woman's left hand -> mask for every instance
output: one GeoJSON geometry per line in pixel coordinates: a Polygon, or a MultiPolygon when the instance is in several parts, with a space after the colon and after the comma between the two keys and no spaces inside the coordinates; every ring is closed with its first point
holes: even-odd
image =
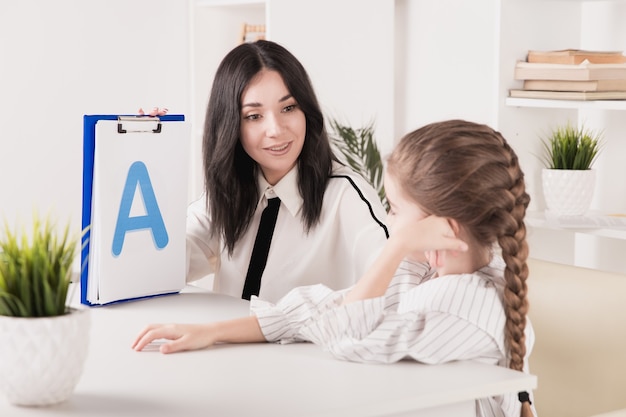
{"type": "Polygon", "coordinates": [[[153,107],[151,111],[146,114],[146,112],[142,109],[144,108],[139,108],[138,113],[138,114],[142,116],[145,115],[154,117],[155,116],[161,116],[166,115],[169,110],[167,108],[153,107]]]}

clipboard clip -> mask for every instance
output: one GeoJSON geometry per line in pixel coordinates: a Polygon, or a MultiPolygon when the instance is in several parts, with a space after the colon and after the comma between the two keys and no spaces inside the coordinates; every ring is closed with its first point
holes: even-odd
{"type": "Polygon", "coordinates": [[[159,117],[153,116],[118,116],[117,132],[120,134],[142,132],[161,133],[162,124],[159,117]],[[156,128],[150,129],[129,129],[131,128],[125,129],[122,126],[124,122],[132,122],[133,124],[136,122],[156,122],[157,124],[156,128]]]}

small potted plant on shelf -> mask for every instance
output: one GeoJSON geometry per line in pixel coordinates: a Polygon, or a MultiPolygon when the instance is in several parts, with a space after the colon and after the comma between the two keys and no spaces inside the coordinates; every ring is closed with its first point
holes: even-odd
{"type": "Polygon", "coordinates": [[[592,168],[601,148],[602,132],[589,130],[583,126],[575,127],[568,123],[552,130],[551,134],[543,141],[545,152],[545,167],[542,172],[542,185],[548,213],[556,215],[584,215],[589,209],[594,192],[596,173],[592,168]]]}
{"type": "Polygon", "coordinates": [[[68,307],[68,292],[70,287],[72,267],[78,239],[69,238],[69,224],[62,233],[57,233],[49,218],[42,220],[35,214],[30,237],[23,229],[21,233],[12,231],[5,221],[4,230],[0,230],[0,393],[4,394],[9,402],[15,405],[39,406],[57,403],[69,399],[80,377],[88,346],[90,321],[88,309],[68,307]]]}

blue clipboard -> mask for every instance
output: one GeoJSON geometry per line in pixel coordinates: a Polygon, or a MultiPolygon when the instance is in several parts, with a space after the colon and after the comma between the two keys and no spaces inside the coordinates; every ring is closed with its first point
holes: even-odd
{"type": "MultiPolygon", "coordinates": [[[[81,241],[81,270],[80,275],[81,303],[90,306],[99,306],[107,304],[94,304],[89,301],[87,296],[88,284],[88,268],[91,232],[90,227],[92,219],[92,191],[93,183],[96,129],[97,122],[102,120],[119,121],[123,118],[133,118],[157,121],[160,129],[160,122],[166,123],[172,121],[185,121],[184,115],[178,114],[153,117],[148,116],[126,115],[84,115],[83,120],[83,167],[82,190],[82,217],[81,230],[83,230],[81,241]]],[[[157,294],[114,301],[110,304],[143,298],[148,298],[168,294],[157,294]]],[[[119,130],[121,125],[118,125],[118,132],[123,133],[119,130]]]]}

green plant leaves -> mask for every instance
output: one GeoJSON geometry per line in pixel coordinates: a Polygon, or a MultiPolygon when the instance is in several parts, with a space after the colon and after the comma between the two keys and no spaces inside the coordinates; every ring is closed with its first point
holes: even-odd
{"type": "Polygon", "coordinates": [[[22,317],[42,317],[62,315],[66,313],[67,294],[71,278],[71,269],[77,242],[69,237],[69,223],[61,234],[57,234],[49,219],[42,220],[34,215],[32,236],[28,236],[23,231],[20,236],[9,228],[6,222],[1,234],[4,237],[0,241],[0,315],[22,317]]]}
{"type": "Polygon", "coordinates": [[[550,169],[583,170],[591,169],[591,167],[597,157],[600,150],[600,144],[602,136],[601,132],[593,132],[583,127],[577,128],[568,123],[567,125],[558,127],[552,131],[551,135],[543,142],[546,153],[544,164],[550,169]]]}
{"type": "Polygon", "coordinates": [[[331,120],[330,125],[336,135],[332,137],[332,143],[340,152],[343,157],[345,163],[358,173],[370,183],[378,193],[380,199],[387,211],[389,208],[385,193],[383,179],[384,168],[381,155],[374,137],[374,128],[373,124],[357,129],[343,125],[336,120],[331,120]]]}

